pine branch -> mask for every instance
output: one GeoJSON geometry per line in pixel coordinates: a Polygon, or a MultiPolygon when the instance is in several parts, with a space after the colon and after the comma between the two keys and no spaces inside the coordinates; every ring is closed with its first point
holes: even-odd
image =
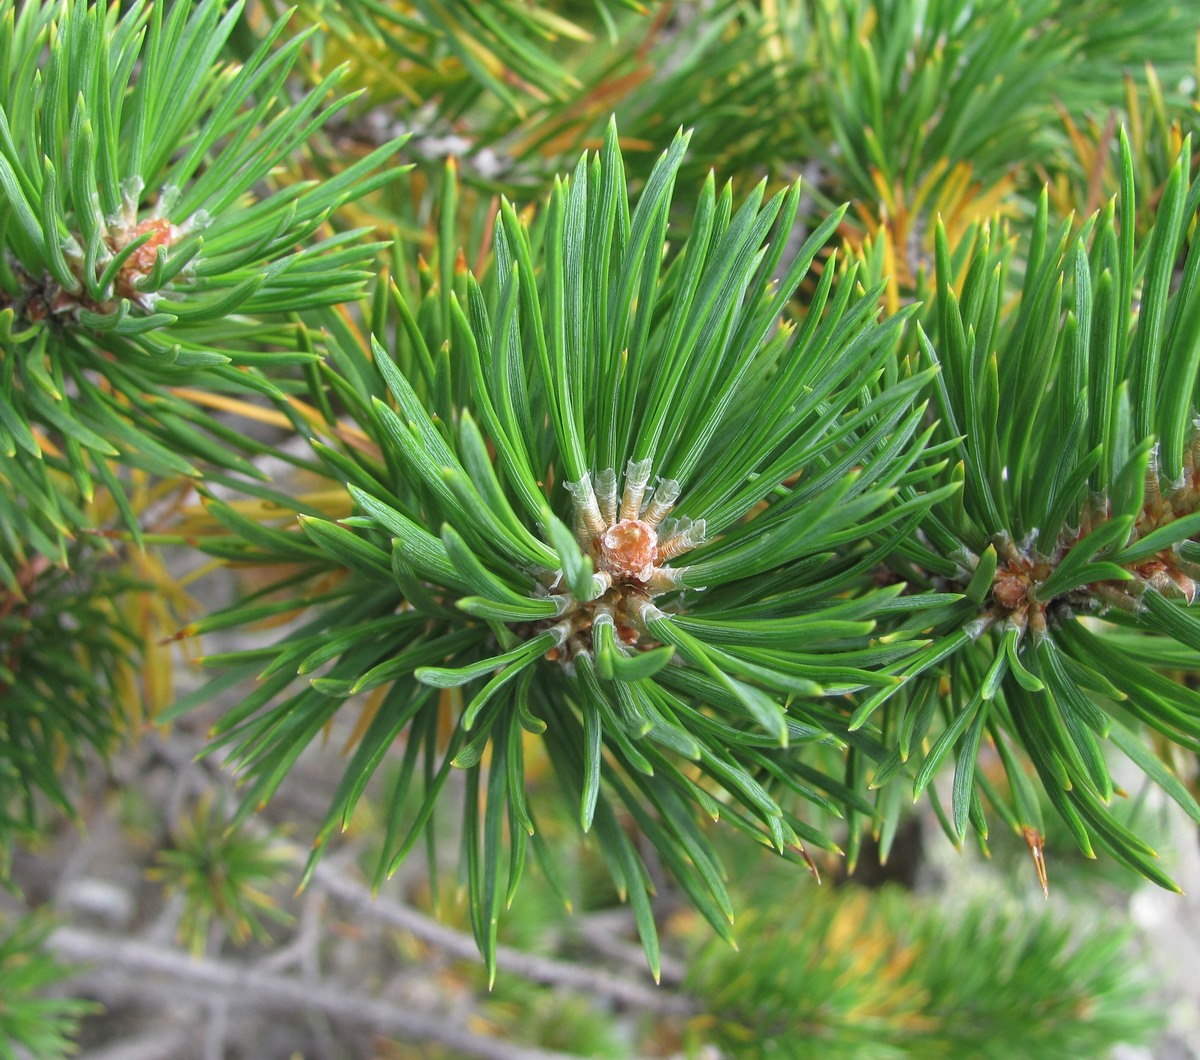
{"type": "MultiPolygon", "coordinates": [[[[697,809],[806,864],[806,844],[837,851],[821,817],[868,811],[861,779],[844,784],[835,749],[849,743],[870,760],[886,753],[874,732],[850,733],[839,708],[845,692],[881,684],[872,668],[916,651],[920,641],[872,642],[876,613],[909,608],[892,588],[833,602],[832,589],[862,583],[871,567],[855,543],[895,516],[881,514],[903,480],[909,490],[899,510],[910,519],[937,499],[923,492],[921,391],[930,373],[898,374],[889,365],[905,315],[877,325],[875,293],[823,277],[821,303],[802,328],[780,320],[789,299],[839,217],[817,228],[783,269],[800,195],[798,186],[764,201],[761,187],[735,213],[731,193],[705,183],[689,240],[673,258],[660,257],[685,136],[664,153],[635,207],[629,204],[615,125],[598,157],[585,157],[532,224],[504,204],[495,229],[495,267],[478,282],[463,269],[454,242],[455,167],[447,167],[437,259],[420,279],[417,305],[381,288],[365,315],[394,345],[364,344],[331,314],[326,319],[331,372],[309,393],[317,455],[354,501],[348,520],[300,514],[298,534],[275,511],[259,522],[220,502],[208,509],[229,534],[201,544],[237,562],[293,562],[310,571],[346,572],[305,624],[271,650],[210,660],[263,674],[264,682],[216,727],[249,781],[244,808],[263,803],[298,753],[351,695],[371,694],[359,741],[314,849],[346,821],[388,747],[402,739],[406,757],[389,798],[388,840],[375,875],[392,872],[432,823],[451,769],[464,770],[463,844],[478,942],[492,968],[499,903],[518,886],[528,848],[554,877],[537,825],[543,810],[526,796],[523,731],[536,735],[584,832],[594,830],[620,893],[628,893],[652,970],[659,961],[646,868],[620,822],[627,813],[714,928],[729,938],[731,914],[720,865],[695,820],[697,809]],[[361,437],[352,447],[329,409],[344,405],[361,437]],[[437,735],[448,715],[454,727],[445,747],[437,735]],[[282,695],[298,676],[308,687],[282,695]]],[[[195,631],[255,621],[268,614],[253,604],[210,616],[195,631]]]]}
{"type": "MultiPolygon", "coordinates": [[[[617,1004],[648,1012],[682,1015],[695,1011],[692,1002],[687,998],[598,969],[560,961],[497,944],[496,959],[498,971],[541,984],[577,990],[587,995],[603,997],[617,1004]]],[[[477,958],[478,948],[474,939],[400,904],[392,902],[347,878],[342,871],[321,863],[313,871],[311,883],[356,912],[360,916],[402,931],[450,956],[471,960],[477,958]]]]}
{"type": "Polygon", "coordinates": [[[359,1024],[385,1034],[436,1043],[469,1055],[495,1060],[564,1060],[571,1055],[510,1044],[478,1035],[440,1017],[421,1015],[381,998],[348,993],[342,986],[322,981],[303,981],[212,958],[200,958],[133,940],[63,926],[52,933],[47,941],[51,951],[64,960],[98,964],[106,970],[96,984],[107,993],[115,987],[114,973],[128,975],[126,992],[139,998],[192,996],[209,1003],[218,998],[232,1005],[253,1007],[288,1014],[318,1012],[337,1021],[359,1024]]]}
{"type": "Polygon", "coordinates": [[[963,481],[962,495],[937,504],[923,523],[923,539],[901,546],[892,569],[919,584],[963,594],[937,617],[929,651],[891,669],[905,683],[863,699],[852,724],[861,725],[897,692],[884,725],[904,734],[871,783],[880,788],[902,772],[912,776],[914,798],[953,760],[954,782],[947,833],[961,843],[969,828],[986,840],[985,798],[1010,827],[1027,837],[1044,888],[1047,870],[1040,810],[1018,753],[1027,754],[1046,793],[1085,855],[1094,856],[1093,842],[1161,886],[1175,888],[1149,845],[1117,819],[1110,808],[1119,794],[1102,748],[1112,743],[1198,822],[1200,806],[1172,765],[1143,744],[1146,726],[1182,749],[1200,750],[1200,696],[1168,672],[1196,670],[1196,613],[1197,450],[1196,430],[1200,253],[1193,232],[1200,182],[1189,183],[1190,146],[1185,140],[1143,243],[1134,244],[1135,182],[1129,143],[1122,135],[1122,193],[1073,236],[1069,220],[1051,228],[1044,194],[1027,253],[1020,305],[1006,312],[1002,293],[1010,243],[982,229],[955,260],[944,232],[939,230],[936,301],[920,339],[922,357],[941,367],[937,389],[941,437],[960,462],[941,477],[963,481]],[[975,768],[985,736],[1001,757],[1007,793],[975,768]]]}
{"type": "Polygon", "coordinates": [[[258,366],[290,373],[313,359],[296,348],[283,314],[354,299],[374,273],[369,268],[381,244],[365,240],[366,231],[330,231],[330,213],[348,199],[376,189],[397,171],[381,168],[399,146],[389,142],[316,186],[293,182],[264,196],[260,191],[346,103],[325,100],[341,75],[335,72],[288,106],[279,101],[304,39],[282,40],[287,20],[278,21],[243,64],[229,65],[220,56],[243,6],[210,0],[165,5],[135,2],[123,13],[81,0],[2,1],[0,21],[0,341],[7,352],[3,385],[6,412],[0,418],[0,479],[14,488],[0,492],[0,515],[29,529],[26,542],[54,560],[76,524],[67,521],[72,485],[84,503],[111,490],[132,533],[139,532],[110,459],[161,476],[197,476],[203,464],[250,474],[238,452],[240,436],[173,395],[170,385],[191,384],[244,394],[279,394],[258,366]],[[295,352],[278,353],[280,340],[295,352]]]}
{"type": "Polygon", "coordinates": [[[10,1060],[31,1056],[52,1060],[68,1055],[80,1021],[95,1011],[95,1005],[88,1000],[44,995],[71,978],[73,970],[46,951],[51,926],[48,919],[40,915],[25,915],[16,918],[0,917],[0,981],[3,985],[3,1003],[0,1007],[0,1057],[10,1060]]]}

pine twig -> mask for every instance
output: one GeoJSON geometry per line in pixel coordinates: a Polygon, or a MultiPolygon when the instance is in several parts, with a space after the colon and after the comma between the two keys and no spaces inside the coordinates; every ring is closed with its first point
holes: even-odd
{"type": "MultiPolygon", "coordinates": [[[[583,967],[501,945],[496,947],[497,967],[505,972],[539,983],[578,990],[592,996],[598,995],[628,1006],[664,1014],[687,1014],[695,1010],[694,1002],[689,998],[592,968],[583,967]]],[[[450,955],[474,961],[478,959],[478,947],[472,938],[400,904],[373,896],[369,889],[340,875],[335,867],[321,862],[314,871],[313,881],[332,896],[364,916],[404,931],[450,955]]]]}
{"type": "Polygon", "coordinates": [[[47,945],[60,959],[95,963],[104,967],[104,985],[111,987],[115,970],[133,976],[139,995],[167,991],[176,996],[181,992],[211,1003],[217,996],[231,1004],[292,1012],[321,1013],[339,1021],[364,1024],[381,1033],[401,1035],[406,1038],[435,1042],[464,1054],[486,1060],[569,1060],[574,1055],[490,1039],[463,1029],[441,1017],[414,1013],[380,998],[347,991],[331,981],[305,982],[212,958],[193,958],[179,951],[71,927],[58,928],[50,937],[47,945]]]}
{"type": "Polygon", "coordinates": [[[189,1043],[189,1035],[184,1027],[155,1030],[135,1038],[126,1038],[104,1049],[88,1051],[86,1055],[87,1060],[161,1060],[162,1057],[186,1054],[189,1043]]]}

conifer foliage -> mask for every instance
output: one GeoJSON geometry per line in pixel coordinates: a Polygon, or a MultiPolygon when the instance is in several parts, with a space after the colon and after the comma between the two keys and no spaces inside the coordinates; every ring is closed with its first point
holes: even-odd
{"type": "Polygon", "coordinates": [[[265,360],[274,368],[303,362],[303,352],[263,328],[281,314],[352,298],[371,274],[364,270],[379,247],[355,229],[309,240],[339,203],[388,177],[379,167],[397,145],[389,144],[317,186],[298,181],[261,193],[273,170],[349,101],[328,102],[337,70],[286,108],[279,99],[304,42],[302,34],[281,42],[287,19],[276,21],[246,61],[230,64],[221,53],[241,14],[242,4],[129,5],[125,11],[80,2],[5,4],[0,29],[0,184],[5,202],[0,249],[0,327],[7,350],[1,435],[5,477],[24,498],[1,509],[9,519],[31,519],[56,546],[31,533],[49,558],[60,560],[71,520],[57,517],[55,471],[68,473],[85,501],[93,496],[95,479],[119,492],[110,457],[157,475],[200,475],[194,460],[236,467],[237,453],[225,455],[221,428],[163,388],[192,382],[225,390],[274,392],[264,375],[247,375],[234,367],[265,360]]]}
{"type": "MultiPolygon", "coordinates": [[[[275,910],[262,889],[282,861],[242,828],[338,719],[358,718],[303,880],[366,804],[379,818],[370,871],[377,888],[420,848],[433,878],[456,847],[472,932],[492,982],[502,915],[534,868],[568,903],[560,803],[629,906],[652,974],[663,968],[654,894],[668,881],[725,942],[737,938],[726,832],[805,871],[855,863],[869,836],[886,857],[911,802],[927,797],[952,844],[987,843],[997,820],[1027,843],[1043,889],[1053,874],[1048,807],[1087,857],[1103,851],[1164,888],[1177,886],[1123,806],[1117,774],[1140,773],[1199,823],[1200,649],[1200,181],[1193,154],[1196,20],[1166,2],[1144,5],[1170,30],[1150,50],[1171,82],[1131,69],[1126,36],[1150,16],[1099,0],[923,4],[830,0],[715,3],[315,2],[292,14],[273,2],[0,0],[0,857],[73,802],[61,765],[105,753],[171,681],[162,639],[251,638],[201,659],[215,673],[156,717],[162,726],[220,703],[211,738],[243,788],[232,827],[206,803],[157,871],[190,900],[188,940],[199,951],[214,921],[259,935],[275,910]],[[150,629],[183,594],[158,557],[183,553],[245,576],[240,597],[172,631],[150,629]]],[[[726,1013],[729,1043],[774,1002],[778,960],[738,984],[707,950],[690,981],[726,1013]]],[[[939,1047],[959,1041],[950,975],[924,950],[925,968],[880,1010],[902,1021],[941,997],[939,1047]]],[[[1132,996],[1094,968],[1101,948],[1080,950],[1061,967],[1083,995],[1132,996]]],[[[45,935],[22,926],[0,948],[0,974],[45,935]]],[[[66,1006],[20,1040],[56,1043],[78,1009],[66,1006]]],[[[1070,938],[1050,931],[1036,954],[1066,954],[1070,938]]],[[[1026,960],[996,929],[987,947],[1026,960]]]]}
{"type": "Polygon", "coordinates": [[[317,447],[330,475],[345,479],[356,514],[338,521],[300,514],[302,534],[274,532],[274,554],[353,572],[331,595],[340,601],[277,646],[262,692],[322,668],[295,697],[255,695],[221,725],[261,801],[345,697],[387,686],[337,795],[329,827],[347,820],[372,770],[401,735],[425,793],[413,799],[408,768],[389,801],[397,824],[412,802],[418,813],[378,869],[392,871],[428,821],[452,765],[466,770],[469,790],[462,830],[485,956],[491,958],[498,904],[516,886],[538,811],[525,800],[523,730],[539,735],[585,832],[594,828],[619,886],[630,894],[653,967],[656,947],[641,858],[617,819],[629,812],[716,928],[727,933],[731,914],[721,870],[694,818],[700,808],[788,854],[803,857],[805,842],[837,850],[803,805],[839,811],[861,799],[810,761],[806,746],[855,744],[870,757],[882,752],[873,734],[848,734],[839,701],[881,680],[871,671],[916,649],[910,642],[871,643],[878,616],[910,607],[894,587],[839,598],[862,578],[879,549],[862,545],[864,529],[920,516],[940,494],[920,488],[933,472],[920,393],[932,373],[898,376],[893,361],[903,316],[878,323],[878,295],[828,267],[805,326],[781,322],[782,311],[839,218],[816,228],[773,284],[800,198],[798,185],[764,201],[761,189],[739,207],[709,179],[679,253],[662,258],[673,180],[687,141],[678,136],[631,207],[614,125],[600,153],[583,157],[568,182],[556,183],[537,231],[505,205],[497,222],[494,263],[481,284],[466,273],[411,308],[398,298],[395,349],[336,346],[330,355],[350,370],[313,403],[339,396],[372,447],[317,447]],[[432,739],[447,705],[460,718],[446,747],[432,739]]]}
{"type": "MultiPolygon", "coordinates": [[[[1050,229],[1044,196],[1025,249],[1020,311],[1005,313],[1001,304],[1009,248],[980,230],[955,264],[942,232],[937,255],[937,294],[918,339],[925,361],[941,366],[936,389],[941,433],[958,441],[956,466],[945,474],[964,488],[929,512],[920,538],[899,549],[892,566],[900,575],[963,594],[939,619],[924,658],[899,664],[902,702],[889,720],[903,736],[872,781],[880,786],[923,740],[939,704],[948,722],[919,761],[913,785],[919,795],[943,762],[955,757],[951,832],[961,840],[969,823],[986,839],[982,794],[1009,823],[1026,833],[1039,860],[1042,824],[1012,746],[1025,750],[1051,802],[1089,857],[1094,839],[1138,871],[1170,888],[1151,848],[1109,814],[1115,789],[1100,742],[1108,741],[1155,780],[1197,821],[1200,809],[1191,793],[1144,744],[1135,729],[1144,724],[1180,747],[1196,751],[1200,698],[1193,689],[1164,675],[1200,648],[1195,613],[1198,514],[1196,384],[1200,360],[1200,254],[1194,239],[1200,180],[1189,184],[1190,143],[1186,140],[1163,188],[1152,229],[1139,243],[1134,233],[1135,193],[1128,142],[1122,139],[1122,193],[1076,235],[1067,221],[1050,229]],[[1010,796],[974,782],[983,733],[1002,756],[1010,796]],[[943,696],[926,667],[934,659],[951,684],[943,696]],[[1001,416],[1004,408],[1020,408],[1021,417],[1001,416]]],[[[851,724],[862,725],[893,692],[888,688],[863,700],[851,724]]]]}

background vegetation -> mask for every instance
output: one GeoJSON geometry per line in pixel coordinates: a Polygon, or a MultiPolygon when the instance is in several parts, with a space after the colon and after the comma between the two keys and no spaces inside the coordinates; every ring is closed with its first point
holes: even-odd
{"type": "Polygon", "coordinates": [[[699,3],[345,0],[91,4],[83,0],[0,0],[0,872],[0,1056],[59,1056],[73,1041],[107,1056],[1100,1055],[1120,1043],[1197,1049],[1196,1028],[1169,1014],[1193,968],[1168,964],[1193,906],[1157,904],[1142,880],[1172,893],[1196,872],[1200,535],[1200,185],[1192,140],[1200,121],[1200,17],[1178,2],[769,0],[699,3]],[[1134,911],[1142,937],[1110,928],[1134,911]]]}

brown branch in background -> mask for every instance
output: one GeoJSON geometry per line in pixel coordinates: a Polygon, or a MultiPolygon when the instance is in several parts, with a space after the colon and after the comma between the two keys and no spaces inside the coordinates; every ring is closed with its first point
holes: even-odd
{"type": "MultiPolygon", "coordinates": [[[[501,945],[496,950],[498,971],[543,984],[574,989],[590,996],[600,996],[624,1005],[658,1013],[686,1015],[695,1011],[695,1004],[690,998],[597,969],[560,961],[501,945]]],[[[334,867],[322,861],[314,870],[313,881],[332,897],[351,907],[362,916],[403,931],[451,956],[478,962],[479,954],[474,939],[402,905],[373,896],[369,889],[340,875],[334,867]]]]}
{"type": "Polygon", "coordinates": [[[319,1013],[337,1021],[361,1024],[381,1033],[438,1043],[461,1053],[486,1060],[574,1060],[573,1054],[544,1050],[476,1035],[443,1016],[419,1014],[383,999],[346,990],[344,986],[326,981],[304,981],[213,958],[194,958],[182,952],[116,936],[63,926],[50,935],[47,946],[62,959],[79,962],[93,962],[104,969],[97,974],[96,988],[110,994],[121,973],[129,977],[129,993],[143,999],[150,995],[189,996],[208,1003],[220,998],[231,1005],[298,1013],[319,1013]]]}

